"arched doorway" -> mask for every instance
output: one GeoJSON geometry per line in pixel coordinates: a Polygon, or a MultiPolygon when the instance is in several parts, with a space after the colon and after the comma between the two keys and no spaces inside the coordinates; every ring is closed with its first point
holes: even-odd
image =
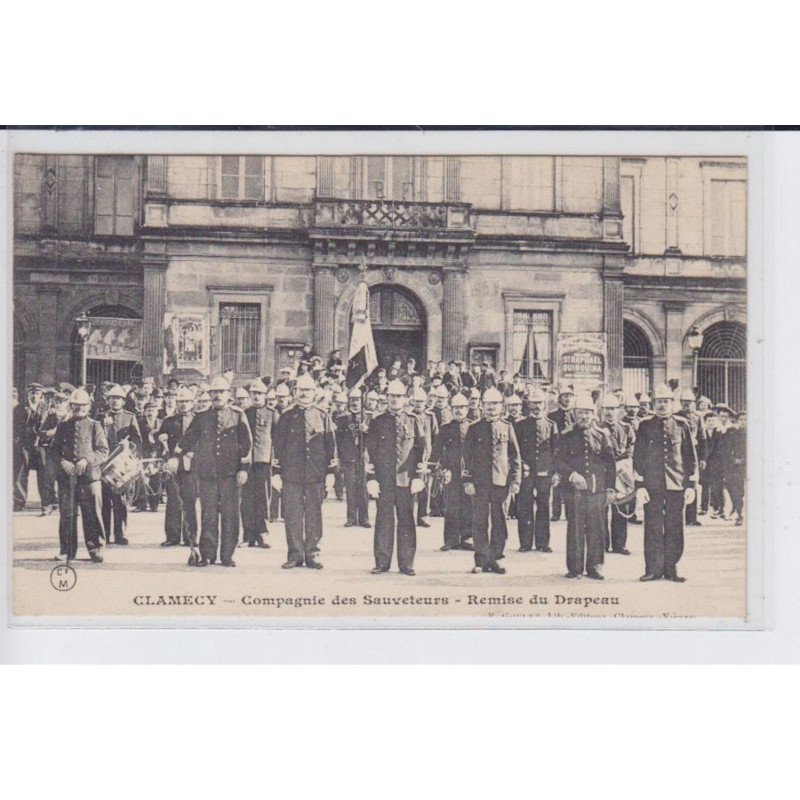
{"type": "MultiPolygon", "coordinates": [[[[104,381],[111,381],[115,383],[128,383],[141,376],[141,355],[138,359],[118,358],[88,359],[86,372],[87,376],[87,384],[98,385],[104,381]]],[[[118,305],[103,305],[94,307],[86,311],[87,316],[91,318],[132,319],[141,319],[141,315],[126,306],[118,305]]],[[[73,325],[71,339],[71,362],[70,369],[72,384],[79,385],[81,381],[83,346],[77,330],[77,325],[73,325]]]]}
{"type": "Polygon", "coordinates": [[[393,285],[380,284],[370,288],[370,317],[379,365],[388,369],[394,360],[399,359],[404,367],[410,358],[416,359],[417,371],[424,371],[426,350],[426,324],[425,313],[421,303],[409,290],[393,285]]]}
{"type": "Polygon", "coordinates": [[[644,330],[638,325],[628,320],[623,320],[623,393],[624,397],[638,393],[649,394],[652,386],[653,356],[652,346],[644,330]]]}
{"type": "Polygon", "coordinates": [[[724,403],[736,410],[746,409],[746,327],[741,323],[730,321],[721,321],[713,324],[703,331],[703,343],[698,355],[697,370],[699,392],[715,403],[724,403]]]}

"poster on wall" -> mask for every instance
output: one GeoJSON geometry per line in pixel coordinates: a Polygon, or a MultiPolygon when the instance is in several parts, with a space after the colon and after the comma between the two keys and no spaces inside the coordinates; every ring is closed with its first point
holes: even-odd
{"type": "Polygon", "coordinates": [[[607,360],[607,346],[605,333],[560,333],[557,340],[558,360],[562,382],[573,384],[577,389],[593,390],[605,383],[605,371],[607,360]]]}
{"type": "Polygon", "coordinates": [[[208,320],[207,313],[166,312],[164,319],[164,351],[163,372],[170,375],[173,370],[194,370],[204,375],[209,373],[208,320]]]}
{"type": "Polygon", "coordinates": [[[99,360],[141,361],[142,356],[142,319],[94,317],[90,319],[91,326],[87,343],[86,358],[99,360]]]}

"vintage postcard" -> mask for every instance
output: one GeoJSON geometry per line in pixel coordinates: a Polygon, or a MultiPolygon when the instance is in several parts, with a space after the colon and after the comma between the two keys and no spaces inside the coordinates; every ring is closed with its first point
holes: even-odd
{"type": "Polygon", "coordinates": [[[735,627],[760,622],[747,598],[761,572],[749,539],[765,536],[750,512],[748,445],[748,278],[752,276],[754,161],[748,149],[698,152],[688,137],[674,150],[646,150],[634,131],[621,144],[574,149],[520,144],[490,151],[454,146],[379,150],[337,140],[336,152],[310,152],[300,133],[286,133],[281,146],[248,147],[219,134],[214,147],[125,148],[76,135],[50,150],[21,144],[10,153],[13,349],[8,420],[10,605],[15,624],[155,624],[522,626],[578,624],[735,627]]]}

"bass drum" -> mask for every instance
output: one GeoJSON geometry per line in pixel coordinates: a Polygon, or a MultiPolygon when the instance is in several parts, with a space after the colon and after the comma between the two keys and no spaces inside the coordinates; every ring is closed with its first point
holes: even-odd
{"type": "Polygon", "coordinates": [[[141,473],[141,460],[137,457],[136,448],[127,440],[123,440],[112,452],[101,468],[101,480],[111,487],[114,491],[123,496],[129,495],[135,486],[135,482],[141,473]]]}

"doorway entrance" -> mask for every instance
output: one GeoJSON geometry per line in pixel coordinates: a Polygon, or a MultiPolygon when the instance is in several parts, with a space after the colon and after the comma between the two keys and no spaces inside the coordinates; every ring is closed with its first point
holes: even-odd
{"type": "Polygon", "coordinates": [[[379,366],[388,370],[394,360],[400,360],[404,368],[410,358],[416,359],[417,371],[423,372],[426,365],[426,322],[424,310],[419,300],[409,290],[393,285],[378,285],[370,288],[370,317],[379,366]]]}

